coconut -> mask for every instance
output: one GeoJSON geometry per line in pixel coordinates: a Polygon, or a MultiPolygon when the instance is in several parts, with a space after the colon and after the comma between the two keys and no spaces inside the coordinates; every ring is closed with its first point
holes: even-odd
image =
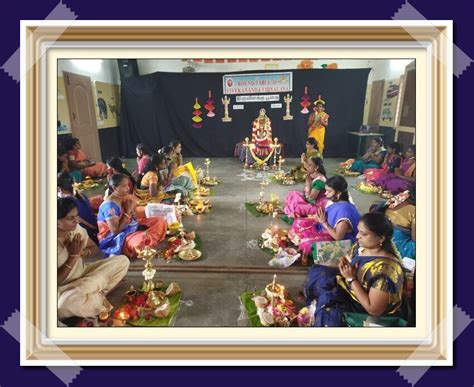
{"type": "Polygon", "coordinates": [[[165,295],[168,296],[172,296],[181,292],[182,291],[178,283],[176,282],[171,282],[167,289],[166,290],[165,295]]]}

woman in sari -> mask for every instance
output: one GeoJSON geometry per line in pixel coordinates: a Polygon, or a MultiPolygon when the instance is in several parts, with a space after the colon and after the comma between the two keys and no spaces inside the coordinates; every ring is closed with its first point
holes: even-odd
{"type": "Polygon", "coordinates": [[[91,240],[98,244],[97,233],[98,233],[97,220],[94,214],[88,197],[84,193],[76,192],[73,186],[74,181],[68,173],[63,173],[58,178],[58,198],[70,197],[75,203],[78,211],[79,219],[79,224],[86,230],[88,235],[91,240]]]}
{"type": "Polygon", "coordinates": [[[152,246],[156,246],[159,242],[165,238],[167,226],[165,220],[160,217],[156,217],[145,219],[141,219],[137,222],[134,217],[135,208],[135,204],[129,192],[129,179],[126,175],[120,174],[114,174],[109,181],[109,185],[111,193],[105,201],[100,206],[97,220],[99,229],[98,240],[99,238],[99,247],[105,255],[124,254],[130,258],[136,257],[136,248],[142,248],[147,245],[152,246]]]}
{"type": "Polygon", "coordinates": [[[395,316],[401,316],[404,278],[402,266],[397,252],[392,243],[393,227],[390,221],[382,213],[368,213],[361,217],[358,227],[357,242],[353,247],[350,257],[341,257],[338,268],[314,265],[309,272],[305,285],[306,300],[309,305],[314,299],[318,302],[315,314],[315,326],[344,326],[343,312],[366,313],[377,318],[382,315],[395,316]]]}
{"type": "Polygon", "coordinates": [[[79,139],[75,138],[71,138],[68,143],[68,157],[70,166],[74,169],[80,170],[83,176],[84,177],[88,176],[93,178],[104,177],[107,173],[107,168],[105,164],[101,162],[94,162],[88,158],[86,154],[82,151],[81,146],[79,139]]]}
{"type": "Polygon", "coordinates": [[[57,211],[58,263],[57,277],[58,289],[58,318],[62,319],[75,316],[82,317],[94,317],[103,312],[109,312],[112,308],[106,297],[119,283],[127,273],[129,265],[129,259],[123,255],[114,256],[91,264],[84,264],[83,258],[87,253],[89,243],[87,233],[79,224],[79,217],[75,201],[71,198],[58,198],[57,211]]]}
{"type": "Polygon", "coordinates": [[[307,173],[307,162],[313,157],[318,157],[322,159],[321,154],[318,149],[318,145],[316,139],[312,137],[307,139],[306,146],[306,152],[301,155],[301,164],[290,171],[290,174],[297,182],[301,182],[305,181],[307,173]]]}
{"type": "Polygon", "coordinates": [[[307,173],[305,186],[303,192],[293,191],[288,194],[286,199],[284,211],[288,218],[289,223],[293,222],[296,217],[304,217],[317,213],[318,209],[326,207],[327,199],[325,195],[326,172],[321,158],[317,157],[312,157],[307,162],[307,173]]]}
{"type": "Polygon", "coordinates": [[[108,179],[115,174],[121,174],[126,175],[129,179],[129,194],[133,194],[136,186],[136,182],[132,175],[123,165],[123,163],[121,159],[117,157],[112,157],[107,161],[107,165],[108,179]]]}
{"type": "Polygon", "coordinates": [[[328,120],[330,116],[324,111],[325,101],[321,99],[321,96],[318,96],[318,100],[314,102],[315,107],[313,108],[314,112],[310,114],[308,121],[308,136],[316,139],[321,156],[322,157],[325,146],[324,144],[325,134],[325,129],[328,124],[328,120]]]}
{"type": "Polygon", "coordinates": [[[416,170],[416,149],[415,145],[410,145],[407,149],[405,157],[401,163],[400,168],[396,168],[393,173],[382,174],[378,179],[375,180],[375,184],[382,187],[385,190],[393,194],[397,194],[404,191],[412,189],[415,184],[416,178],[415,174],[416,170]]]}
{"type": "Polygon", "coordinates": [[[63,144],[58,144],[58,148],[57,165],[58,167],[57,171],[58,175],[63,173],[67,173],[70,175],[74,182],[82,182],[82,173],[78,170],[73,170],[70,165],[66,148],[63,144]]]}
{"type": "Polygon", "coordinates": [[[381,164],[383,161],[387,152],[383,145],[383,141],[381,137],[377,137],[372,140],[371,145],[361,159],[356,160],[351,166],[349,170],[352,172],[364,173],[366,169],[373,168],[381,168],[381,164]]]}
{"type": "Polygon", "coordinates": [[[289,238],[303,253],[307,255],[311,252],[313,243],[321,241],[329,241],[350,239],[354,242],[357,232],[357,226],[360,217],[357,209],[353,204],[349,202],[348,185],[346,180],[341,176],[334,176],[327,180],[325,188],[325,194],[329,202],[325,210],[320,207],[315,215],[311,215],[306,218],[300,218],[295,220],[289,233],[289,238]]]}
{"type": "Polygon", "coordinates": [[[365,169],[364,174],[365,179],[368,183],[372,183],[380,176],[387,173],[393,173],[395,169],[400,167],[401,159],[402,161],[401,150],[401,145],[397,141],[388,145],[387,146],[387,152],[383,162],[380,168],[371,168],[365,169]]]}
{"type": "Polygon", "coordinates": [[[194,168],[191,162],[183,164],[182,147],[180,141],[175,140],[170,142],[169,165],[171,176],[172,176],[173,184],[178,185],[184,188],[188,191],[193,191],[198,185],[198,179],[194,168]],[[191,178],[191,181],[187,180],[191,178]]]}
{"type": "Polygon", "coordinates": [[[384,201],[373,206],[373,211],[385,213],[387,217],[392,223],[394,227],[393,240],[401,256],[415,259],[416,255],[416,217],[415,194],[415,187],[410,191],[405,191],[386,201],[384,201]]]}
{"type": "Polygon", "coordinates": [[[144,170],[148,161],[150,157],[149,153],[148,153],[144,144],[140,143],[141,144],[137,144],[136,149],[137,159],[136,157],[137,164],[136,177],[144,175],[144,170]]]}

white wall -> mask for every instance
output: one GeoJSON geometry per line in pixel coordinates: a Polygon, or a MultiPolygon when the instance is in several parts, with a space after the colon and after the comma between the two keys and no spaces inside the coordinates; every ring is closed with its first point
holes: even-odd
{"type": "Polygon", "coordinates": [[[78,59],[72,60],[58,60],[58,76],[63,77],[63,71],[67,71],[76,74],[90,77],[92,82],[98,81],[113,84],[120,85],[120,76],[116,60],[106,59],[102,60],[78,59]]]}

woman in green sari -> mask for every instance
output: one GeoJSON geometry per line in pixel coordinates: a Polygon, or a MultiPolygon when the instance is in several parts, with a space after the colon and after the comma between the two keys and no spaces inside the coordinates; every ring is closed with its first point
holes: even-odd
{"type": "Polygon", "coordinates": [[[316,157],[322,158],[321,154],[318,148],[318,144],[316,138],[311,137],[306,140],[306,152],[301,155],[301,165],[294,168],[290,171],[290,175],[298,182],[304,182],[307,174],[308,173],[307,168],[307,163],[311,158],[316,157]]]}

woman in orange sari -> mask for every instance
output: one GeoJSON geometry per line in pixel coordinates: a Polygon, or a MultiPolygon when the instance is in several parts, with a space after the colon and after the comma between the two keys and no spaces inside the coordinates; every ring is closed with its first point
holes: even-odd
{"type": "Polygon", "coordinates": [[[100,205],[97,221],[99,229],[98,237],[99,241],[99,247],[104,254],[109,255],[115,255],[124,254],[130,258],[136,257],[137,254],[136,249],[145,247],[146,245],[154,247],[165,238],[167,228],[166,221],[160,217],[136,220],[134,216],[135,203],[129,194],[129,179],[126,175],[120,174],[114,174],[109,181],[109,188],[111,193],[105,201],[100,205]]]}
{"type": "Polygon", "coordinates": [[[84,176],[96,177],[104,177],[107,173],[107,168],[105,164],[101,162],[95,162],[89,159],[85,153],[81,149],[81,144],[78,138],[71,138],[68,143],[68,157],[70,165],[73,169],[80,170],[84,176]]]}

